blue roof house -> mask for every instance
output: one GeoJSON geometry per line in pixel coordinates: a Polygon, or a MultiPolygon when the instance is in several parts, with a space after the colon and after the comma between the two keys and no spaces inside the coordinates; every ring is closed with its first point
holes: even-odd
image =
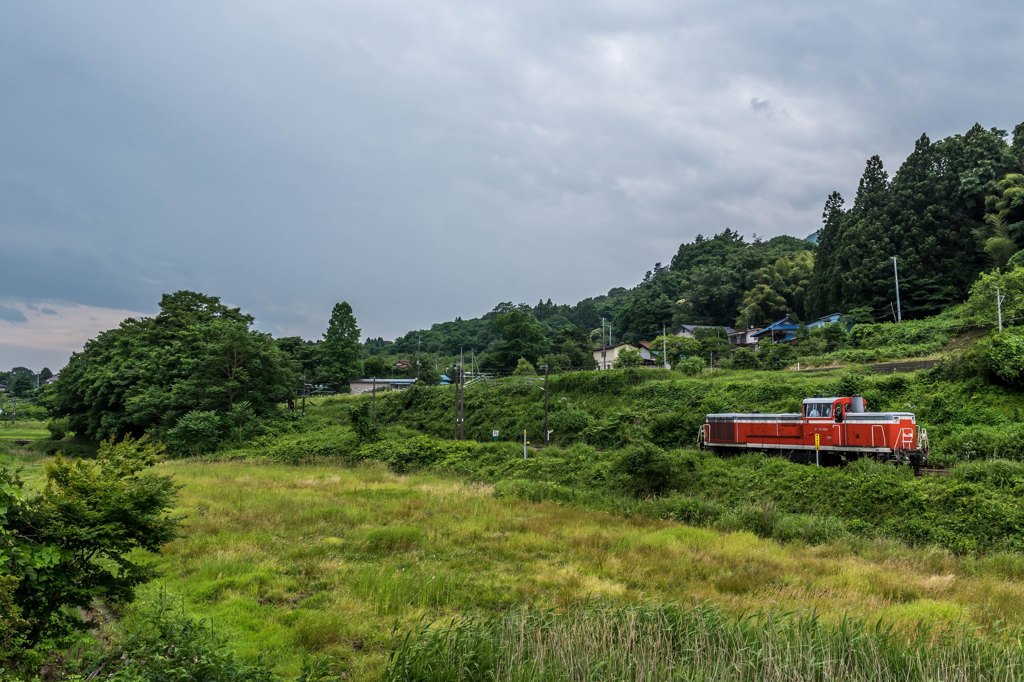
{"type": "MultiPolygon", "coordinates": [[[[777,343],[790,343],[796,340],[796,331],[801,327],[801,323],[793,321],[789,315],[769,325],[751,335],[759,342],[765,338],[777,343]]],[[[841,322],[842,313],[833,313],[822,317],[805,325],[807,329],[812,329],[841,322]]]]}

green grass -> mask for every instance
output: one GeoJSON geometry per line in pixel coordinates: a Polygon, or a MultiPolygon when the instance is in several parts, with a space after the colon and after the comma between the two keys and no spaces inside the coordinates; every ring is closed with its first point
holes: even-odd
{"type": "Polygon", "coordinates": [[[781,681],[854,680],[871,681],[972,679],[1016,680],[1024,673],[1024,654],[1016,641],[989,641],[969,631],[947,632],[938,646],[925,626],[909,637],[882,624],[844,619],[837,624],[822,622],[816,615],[790,616],[773,613],[733,616],[707,604],[689,608],[641,605],[628,607],[586,606],[559,613],[522,609],[495,616],[459,619],[450,623],[422,626],[402,641],[388,665],[387,680],[559,680],[776,680],[781,681]]]}
{"type": "Polygon", "coordinates": [[[28,420],[20,420],[16,422],[6,421],[0,422],[0,440],[39,440],[51,438],[44,422],[28,420]]]}
{"type": "Polygon", "coordinates": [[[729,614],[766,610],[818,614],[819,622],[837,624],[850,617],[893,624],[897,633],[913,633],[922,621],[940,630],[958,626],[1024,627],[1024,588],[1020,558],[1005,556],[963,560],[940,550],[914,550],[881,541],[852,541],[819,546],[783,545],[744,532],[726,533],[644,518],[629,518],[571,507],[494,497],[491,488],[427,474],[399,476],[376,464],[357,468],[178,461],[160,465],[183,485],[179,510],[186,517],[182,537],[164,548],[157,562],[164,577],[146,589],[179,594],[189,611],[209,619],[240,654],[253,661],[259,656],[281,673],[295,674],[306,661],[325,656],[336,673],[359,679],[380,677],[393,647],[422,621],[452,621],[473,613],[497,617],[525,606],[562,612],[595,602],[617,608],[642,603],[718,604],[729,614]]]}

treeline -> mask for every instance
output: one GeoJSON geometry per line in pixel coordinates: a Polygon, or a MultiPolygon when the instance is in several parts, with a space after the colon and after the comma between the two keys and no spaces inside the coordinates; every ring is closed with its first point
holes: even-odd
{"type": "Polygon", "coordinates": [[[893,256],[898,258],[903,318],[930,316],[964,300],[972,283],[984,269],[1005,266],[1024,243],[1024,123],[1017,126],[1010,142],[1006,131],[974,125],[969,131],[933,143],[923,134],[891,180],[878,156],[869,158],[852,206],[846,208],[843,197],[835,191],[825,200],[822,226],[811,241],[788,236],[748,241],[731,229],[681,245],[667,266],[658,262],[633,289],[617,288],[571,305],[540,301],[535,305],[503,303],[479,318],[446,322],[410,332],[392,342],[368,338],[363,346],[365,356],[457,355],[461,349],[492,350],[503,340],[499,319],[513,308],[535,319],[550,346],[570,338],[590,343],[649,340],[665,328],[688,324],[744,327],[769,323],[788,314],[797,320],[809,321],[834,312],[844,312],[852,322],[895,320],[893,256]]]}
{"type": "Polygon", "coordinates": [[[0,389],[0,393],[5,393],[17,398],[26,398],[31,396],[37,389],[46,384],[47,381],[53,377],[53,373],[48,367],[44,367],[39,373],[22,366],[17,366],[6,372],[0,370],[0,385],[7,388],[0,389]]]}
{"type": "Polygon", "coordinates": [[[992,266],[1003,267],[1024,242],[1024,123],[1017,126],[1010,144],[1005,131],[974,126],[965,134],[951,136],[934,143],[924,134],[890,181],[879,156],[869,158],[852,206],[847,210],[839,193],[834,191],[826,201],[806,311],[812,315],[864,307],[880,317],[890,313],[893,296],[893,255],[898,259],[903,313],[909,317],[928,316],[963,300],[979,273],[992,266]]]}

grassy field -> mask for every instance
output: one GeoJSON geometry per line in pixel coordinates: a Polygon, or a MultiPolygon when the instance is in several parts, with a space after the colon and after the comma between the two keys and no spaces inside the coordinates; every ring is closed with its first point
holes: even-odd
{"type": "Polygon", "coordinates": [[[959,624],[994,629],[1024,627],[1024,565],[1019,557],[957,558],[940,550],[913,550],[875,540],[821,546],[783,545],[745,533],[725,533],[654,520],[625,518],[554,504],[495,498],[490,488],[430,475],[398,476],[375,464],[349,469],[332,466],[178,461],[160,465],[183,485],[179,507],[185,518],[183,537],[167,546],[157,561],[164,576],[143,594],[165,591],[180,597],[188,610],[206,618],[246,657],[263,659],[280,673],[295,674],[304,662],[324,656],[336,673],[358,679],[377,678],[384,672],[391,648],[404,633],[427,621],[457,619],[467,614],[501,614],[524,605],[564,612],[590,605],[718,604],[728,613],[768,610],[817,614],[823,623],[838,623],[849,617],[891,623],[900,632],[913,632],[921,621],[942,629],[959,624]]]}
{"type": "Polygon", "coordinates": [[[16,422],[5,421],[0,423],[0,440],[40,440],[49,438],[50,434],[46,427],[44,422],[28,420],[20,420],[16,422]]]}

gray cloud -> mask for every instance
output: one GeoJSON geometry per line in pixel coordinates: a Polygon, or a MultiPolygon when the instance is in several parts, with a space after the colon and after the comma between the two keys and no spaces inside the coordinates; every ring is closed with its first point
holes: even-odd
{"type": "Polygon", "coordinates": [[[0,34],[6,57],[0,61],[0,237],[4,246],[0,295],[26,301],[49,299],[120,309],[153,310],[161,293],[187,287],[215,294],[254,313],[264,330],[318,337],[336,300],[349,300],[366,334],[391,336],[434,321],[480,314],[499,301],[547,298],[568,302],[637,281],[655,261],[668,262],[680,242],[731,227],[748,235],[807,234],[819,227],[821,206],[832,188],[851,196],[867,157],[879,152],[893,171],[923,130],[935,139],[981,123],[1011,129],[1024,109],[1021,89],[1001,86],[989,75],[1006,71],[1024,37],[1010,2],[989,3],[982,9],[947,1],[920,7],[874,2],[845,6],[809,2],[755,3],[596,2],[280,3],[265,0],[159,3],[112,1],[76,5],[43,0],[6,7],[0,34]]]}
{"type": "Polygon", "coordinates": [[[28,319],[22,311],[16,308],[4,305],[0,305],[0,320],[16,323],[28,322],[28,319]]]}

